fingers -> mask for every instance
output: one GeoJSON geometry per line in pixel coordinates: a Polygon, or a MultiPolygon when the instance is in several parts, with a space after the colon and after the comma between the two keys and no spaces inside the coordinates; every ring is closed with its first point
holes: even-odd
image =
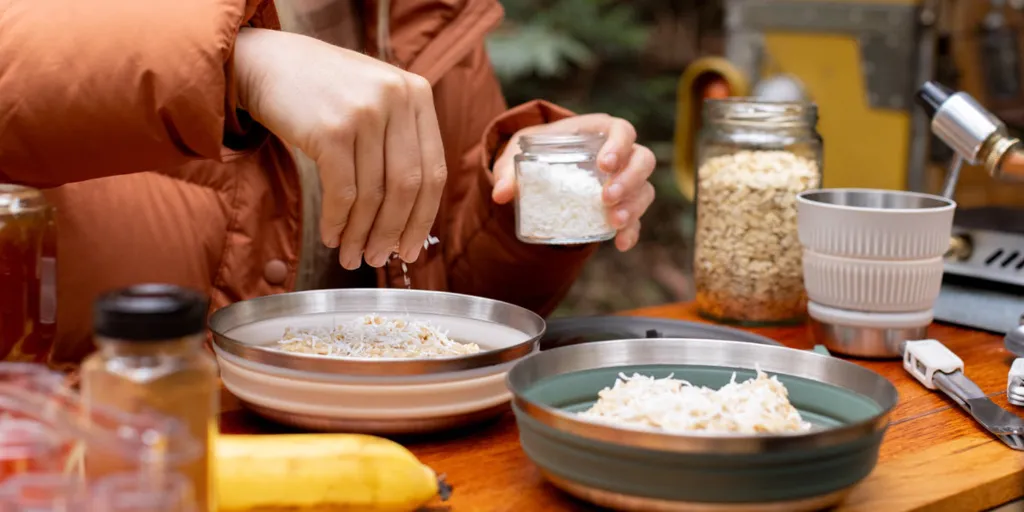
{"type": "Polygon", "coordinates": [[[616,206],[623,200],[642,188],[648,181],[656,166],[655,156],[651,150],[643,146],[634,144],[628,161],[624,169],[609,179],[604,188],[603,199],[608,206],[616,206]]]}
{"type": "Polygon", "coordinates": [[[613,209],[609,211],[609,222],[615,229],[620,230],[625,229],[640,218],[653,202],[655,198],[655,191],[653,185],[645,182],[640,189],[640,190],[620,203],[613,209]]]}
{"type": "Polygon", "coordinates": [[[376,218],[366,246],[366,262],[374,267],[379,267],[385,264],[392,253],[396,252],[418,195],[421,190],[423,175],[420,146],[418,140],[415,109],[412,99],[406,90],[407,100],[403,108],[398,109],[388,122],[386,131],[384,148],[385,154],[385,182],[384,199],[376,218]]]}
{"type": "Polygon", "coordinates": [[[417,259],[434,223],[447,177],[447,169],[442,139],[433,101],[433,93],[429,82],[418,76],[413,75],[410,81],[410,90],[413,100],[422,174],[421,185],[400,241],[399,253],[403,261],[411,262],[417,259]]]}
{"type": "Polygon", "coordinates": [[[616,248],[621,252],[627,251],[633,248],[639,240],[641,225],[639,220],[633,222],[627,227],[617,233],[615,241],[616,248]]]}
{"type": "Polygon", "coordinates": [[[355,142],[355,178],[357,194],[350,216],[342,234],[339,255],[340,265],[349,270],[357,269],[361,264],[368,237],[385,195],[384,168],[384,159],[381,149],[384,143],[384,120],[379,116],[367,113],[358,121],[361,126],[355,142]]]}
{"type": "Polygon", "coordinates": [[[627,163],[637,136],[635,129],[628,121],[605,114],[587,114],[564,119],[548,125],[546,131],[563,131],[570,130],[578,132],[595,133],[602,133],[606,135],[606,140],[598,154],[598,165],[601,170],[608,173],[615,173],[627,163]]]}
{"type": "Polygon", "coordinates": [[[320,224],[321,241],[328,247],[334,248],[339,246],[341,234],[348,224],[351,209],[357,198],[357,187],[355,179],[355,163],[352,149],[354,141],[352,136],[347,132],[331,138],[338,148],[349,148],[349,150],[325,152],[316,161],[319,169],[323,196],[320,224]]]}
{"type": "MultiPolygon", "coordinates": [[[[495,182],[492,192],[492,200],[498,204],[506,204],[514,198],[516,193],[516,187],[514,161],[511,157],[506,158],[502,157],[494,164],[493,174],[495,182]]],[[[513,144],[510,141],[509,146],[513,144]]]]}
{"type": "Polygon", "coordinates": [[[601,170],[608,173],[616,173],[628,162],[633,151],[637,135],[632,125],[623,119],[611,118],[607,125],[607,139],[598,154],[598,165],[601,170]]]}

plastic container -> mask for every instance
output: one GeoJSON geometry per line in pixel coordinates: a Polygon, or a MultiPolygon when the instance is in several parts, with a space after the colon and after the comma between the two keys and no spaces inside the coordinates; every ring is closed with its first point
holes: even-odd
{"type": "Polygon", "coordinates": [[[0,184],[0,360],[43,361],[49,352],[55,335],[56,307],[56,231],[53,210],[39,190],[15,185],[0,184]]]}
{"type": "Polygon", "coordinates": [[[696,174],[696,209],[697,213],[694,268],[697,306],[701,316],[715,321],[753,326],[798,323],[806,317],[806,296],[803,283],[802,252],[798,238],[796,195],[807,190],[818,188],[821,182],[822,140],[816,130],[817,107],[808,103],[775,103],[742,98],[706,101],[704,105],[704,121],[698,144],[698,170],[696,174]]]}
{"type": "Polygon", "coordinates": [[[527,244],[570,245],[605,241],[614,238],[617,231],[608,223],[608,213],[602,198],[603,187],[609,176],[597,167],[597,155],[606,138],[601,134],[544,134],[522,136],[519,142],[522,152],[515,156],[517,191],[515,202],[517,238],[527,244]]]}
{"type": "MultiPolygon", "coordinates": [[[[112,475],[121,479],[131,479],[150,490],[154,505],[165,501],[161,489],[176,478],[169,467],[196,456],[196,445],[179,423],[153,413],[127,414],[104,407],[87,407],[65,381],[64,376],[38,365],[21,363],[0,363],[0,503],[0,512],[84,512],[116,510],[98,506],[100,496],[110,502],[122,494],[108,484],[106,493],[98,493],[105,475],[89,470],[86,460],[121,469],[112,475]]],[[[189,512],[191,508],[164,508],[151,508],[151,512],[189,512]]]]}
{"type": "MultiPolygon", "coordinates": [[[[81,371],[82,394],[86,402],[135,413],[150,409],[180,422],[199,445],[197,457],[169,466],[189,478],[201,510],[214,510],[211,462],[212,444],[216,435],[219,409],[219,382],[215,359],[204,348],[208,300],[196,292],[171,285],[152,284],[136,286],[104,295],[96,302],[94,320],[98,351],[84,360],[81,371]]],[[[103,472],[120,472],[120,467],[102,465],[103,472]]]]}

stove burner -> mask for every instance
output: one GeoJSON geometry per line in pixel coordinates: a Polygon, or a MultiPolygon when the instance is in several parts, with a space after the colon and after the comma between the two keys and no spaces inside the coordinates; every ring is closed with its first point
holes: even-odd
{"type": "Polygon", "coordinates": [[[745,342],[780,346],[781,344],[768,338],[735,329],[713,325],[700,323],[644,317],[608,316],[596,316],[594,317],[578,317],[554,319],[548,322],[546,332],[540,343],[541,350],[545,350],[583,343],[622,339],[655,338],[675,338],[708,339],[745,342]]]}

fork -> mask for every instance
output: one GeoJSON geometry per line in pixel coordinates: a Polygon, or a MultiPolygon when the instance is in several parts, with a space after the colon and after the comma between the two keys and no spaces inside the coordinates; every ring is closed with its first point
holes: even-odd
{"type": "Polygon", "coordinates": [[[1024,451],[1024,420],[1012,413],[1007,411],[994,402],[971,380],[964,373],[964,362],[940,342],[936,340],[906,341],[903,346],[903,367],[927,388],[944,392],[992,434],[1013,449],[1024,451]]]}

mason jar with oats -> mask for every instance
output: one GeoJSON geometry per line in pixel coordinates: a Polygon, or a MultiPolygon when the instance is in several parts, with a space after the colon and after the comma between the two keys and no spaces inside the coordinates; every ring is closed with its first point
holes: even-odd
{"type": "Polygon", "coordinates": [[[802,249],[798,239],[796,197],[799,192],[820,187],[822,175],[822,140],[816,129],[818,108],[812,103],[768,102],[745,98],[707,100],[703,107],[703,127],[698,138],[696,184],[696,225],[694,270],[697,306],[701,316],[719,322],[752,326],[793,324],[805,320],[807,300],[803,282],[802,249]]]}

